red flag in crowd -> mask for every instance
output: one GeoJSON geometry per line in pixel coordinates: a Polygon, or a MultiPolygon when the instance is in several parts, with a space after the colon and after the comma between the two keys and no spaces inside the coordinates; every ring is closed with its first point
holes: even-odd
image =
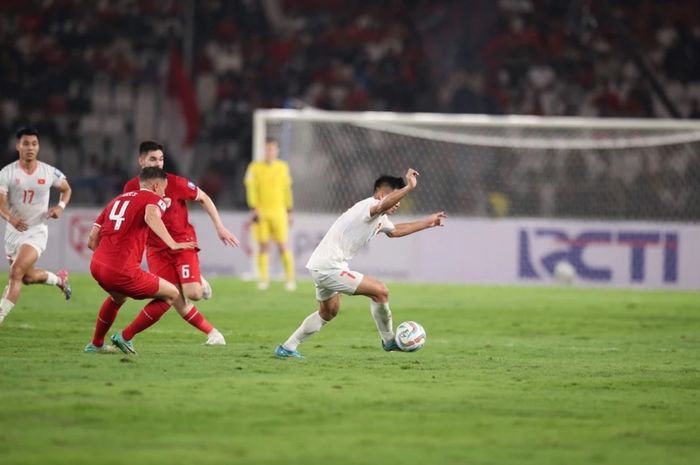
{"type": "Polygon", "coordinates": [[[175,47],[172,47],[169,60],[168,81],[167,91],[169,100],[173,103],[176,114],[171,115],[181,120],[175,125],[183,130],[185,137],[181,139],[183,146],[187,147],[192,145],[196,138],[200,126],[198,105],[196,99],[194,87],[191,80],[187,74],[180,54],[175,47]]]}

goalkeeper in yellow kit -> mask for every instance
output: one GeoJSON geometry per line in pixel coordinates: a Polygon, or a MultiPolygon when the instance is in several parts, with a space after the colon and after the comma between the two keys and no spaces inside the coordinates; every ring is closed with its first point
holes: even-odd
{"type": "Polygon", "coordinates": [[[296,289],[293,256],[287,245],[291,211],[293,206],[292,183],[288,163],[278,159],[279,151],[279,143],[274,139],[267,139],[265,143],[265,161],[252,161],[248,166],[244,181],[247,195],[247,202],[253,216],[253,236],[259,245],[256,260],[258,268],[258,288],[265,291],[269,286],[269,247],[271,238],[277,243],[286,277],[286,289],[292,291],[296,289]]]}

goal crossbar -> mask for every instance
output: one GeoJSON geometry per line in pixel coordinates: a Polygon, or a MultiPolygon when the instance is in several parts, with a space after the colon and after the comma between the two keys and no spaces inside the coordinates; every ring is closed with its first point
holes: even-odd
{"type": "Polygon", "coordinates": [[[413,137],[470,145],[527,149],[611,149],[636,148],[687,143],[700,141],[700,121],[692,120],[657,119],[594,118],[578,117],[547,117],[524,115],[444,114],[434,113],[356,112],[327,111],[315,109],[259,109],[254,112],[254,158],[262,159],[266,122],[300,122],[345,123],[380,131],[413,137]],[[556,138],[544,138],[522,137],[506,139],[496,136],[451,133],[430,128],[437,127],[461,127],[484,128],[606,130],[635,131],[634,135],[625,138],[581,139],[568,137],[556,138]],[[661,135],[656,134],[640,135],[641,131],[683,131],[661,135]]]}

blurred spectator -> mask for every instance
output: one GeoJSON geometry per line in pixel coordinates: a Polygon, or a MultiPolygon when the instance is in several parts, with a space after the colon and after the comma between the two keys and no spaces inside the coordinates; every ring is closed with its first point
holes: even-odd
{"type": "Polygon", "coordinates": [[[91,154],[88,158],[87,162],[82,164],[80,172],[73,183],[76,198],[86,203],[103,204],[114,191],[113,185],[103,173],[109,173],[108,169],[102,166],[96,154],[91,154]]]}
{"type": "MultiPolygon", "coordinates": [[[[234,181],[250,158],[251,118],[254,108],[285,107],[289,102],[335,110],[355,111],[372,110],[504,114],[566,115],[602,117],[668,117],[655,94],[593,2],[563,2],[556,0],[483,0],[354,2],[349,0],[196,1],[193,16],[188,15],[183,3],[123,0],[88,3],[78,0],[0,1],[0,145],[11,160],[14,129],[28,119],[40,130],[49,155],[78,182],[75,187],[89,193],[76,201],[99,204],[108,194],[97,190],[119,188],[126,167],[134,167],[131,148],[142,138],[162,140],[173,154],[165,159],[188,171],[180,174],[200,180],[212,197],[220,194],[226,207],[244,207],[241,182],[234,181]],[[171,147],[177,135],[160,123],[167,118],[166,91],[169,51],[174,44],[180,51],[200,109],[197,139],[194,147],[171,147]],[[82,169],[78,156],[91,154],[82,169]]],[[[613,2],[611,13],[627,26],[638,48],[675,105],[690,118],[700,118],[700,10],[694,0],[641,0],[613,2]]],[[[539,192],[514,175],[498,181],[510,202],[507,208],[498,196],[491,199],[490,211],[529,214],[564,212],[569,215],[591,215],[574,195],[601,189],[617,193],[653,179],[652,167],[617,191],[613,173],[587,174],[593,158],[573,158],[562,169],[552,166],[522,169],[541,181],[539,192]],[[524,212],[514,190],[535,200],[524,212]],[[554,173],[565,174],[564,186],[554,185],[554,173]]],[[[681,172],[663,173],[662,198],[691,199],[673,183],[684,183],[681,172]]],[[[471,202],[488,195],[460,193],[471,202]]],[[[655,191],[648,203],[653,206],[661,193],[655,191]]],[[[683,209],[667,200],[665,208],[683,209]]],[[[474,206],[472,212],[490,208],[474,206]]]]}
{"type": "Polygon", "coordinates": [[[215,203],[217,202],[224,186],[224,180],[222,174],[217,169],[215,164],[211,163],[209,165],[200,179],[198,185],[202,190],[208,194],[215,203]]]}

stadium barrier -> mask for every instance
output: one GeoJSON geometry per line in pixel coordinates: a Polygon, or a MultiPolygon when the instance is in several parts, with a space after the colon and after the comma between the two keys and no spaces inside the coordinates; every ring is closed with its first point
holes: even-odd
{"type": "MultiPolygon", "coordinates": [[[[554,269],[561,260],[568,261],[575,269],[574,285],[581,286],[700,290],[700,225],[688,223],[655,222],[546,220],[540,219],[488,219],[448,218],[447,226],[396,239],[381,237],[373,239],[352,261],[351,268],[392,281],[477,284],[545,285],[555,283],[554,269]]],[[[202,271],[206,275],[245,276],[249,271],[250,238],[247,231],[249,216],[242,212],[222,212],[223,221],[244,243],[240,249],[225,248],[218,239],[208,217],[202,211],[191,214],[191,221],[198,230],[202,271]]],[[[85,244],[90,228],[99,211],[95,209],[70,208],[59,221],[51,221],[48,249],[40,259],[40,265],[51,269],[66,268],[74,272],[88,272],[91,253],[85,244]]],[[[304,265],[314,248],[337,215],[328,214],[296,214],[290,242],[294,250],[300,279],[308,276],[304,265]]],[[[394,217],[393,222],[411,220],[406,217],[394,217]]]]}

